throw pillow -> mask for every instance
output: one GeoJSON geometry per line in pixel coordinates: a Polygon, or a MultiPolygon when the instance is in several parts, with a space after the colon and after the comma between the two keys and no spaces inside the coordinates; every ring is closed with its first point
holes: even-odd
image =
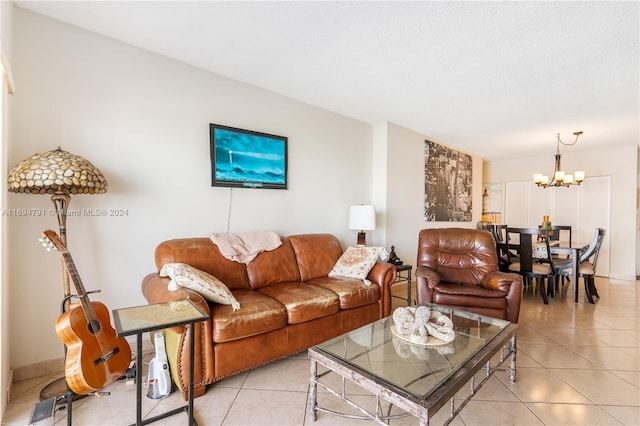
{"type": "Polygon", "coordinates": [[[349,247],[340,257],[328,276],[339,276],[360,279],[364,280],[366,284],[371,284],[365,279],[376,262],[383,250],[382,247],[349,247]]]}
{"type": "Polygon", "coordinates": [[[175,291],[180,286],[190,289],[199,293],[206,299],[213,302],[227,305],[231,305],[234,311],[239,309],[240,305],[226,285],[217,278],[205,272],[183,263],[168,263],[163,266],[159,274],[162,277],[170,277],[171,279],[168,288],[171,291],[175,291]]]}

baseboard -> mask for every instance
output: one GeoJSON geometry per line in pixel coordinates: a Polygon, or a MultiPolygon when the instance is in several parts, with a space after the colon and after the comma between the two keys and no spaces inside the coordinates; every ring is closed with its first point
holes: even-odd
{"type": "Polygon", "coordinates": [[[9,404],[11,400],[11,396],[13,391],[13,387],[14,379],[13,381],[14,373],[14,369],[10,369],[9,378],[7,387],[6,392],[6,404],[9,404]]]}
{"type": "Polygon", "coordinates": [[[609,279],[611,280],[630,281],[635,281],[639,279],[640,279],[639,277],[631,275],[613,274],[609,274],[609,279]]]}
{"type": "MultiPolygon", "coordinates": [[[[64,360],[61,356],[61,358],[52,359],[35,363],[28,365],[15,368],[11,370],[12,374],[12,378],[11,383],[36,378],[36,377],[58,375],[61,377],[64,376],[64,360]]],[[[135,336],[127,336],[126,338],[130,346],[133,354],[135,352],[136,345],[135,336]]],[[[143,338],[143,351],[148,350],[153,348],[149,338],[143,338]]]]}
{"type": "Polygon", "coordinates": [[[57,359],[47,360],[24,366],[15,368],[13,371],[13,381],[17,382],[43,376],[47,376],[59,374],[64,375],[64,363],[63,358],[55,358],[57,359]]]}

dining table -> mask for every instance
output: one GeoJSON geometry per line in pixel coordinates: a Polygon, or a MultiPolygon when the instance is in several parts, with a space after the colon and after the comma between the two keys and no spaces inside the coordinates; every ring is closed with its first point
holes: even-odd
{"type": "MultiPolygon", "coordinates": [[[[573,301],[574,303],[578,303],[578,283],[579,275],[578,271],[579,267],[581,253],[589,247],[589,243],[574,243],[559,241],[550,242],[549,249],[552,255],[569,255],[572,265],[572,279],[573,301]]],[[[593,304],[594,301],[590,294],[586,294],[588,302],[593,304]]]]}

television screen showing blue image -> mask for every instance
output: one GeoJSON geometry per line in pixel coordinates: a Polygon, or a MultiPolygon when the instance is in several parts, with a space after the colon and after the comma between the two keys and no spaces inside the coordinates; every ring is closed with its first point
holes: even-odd
{"type": "Polygon", "coordinates": [[[254,188],[287,189],[287,137],[279,136],[214,124],[210,124],[210,146],[212,169],[212,186],[254,188]]]}

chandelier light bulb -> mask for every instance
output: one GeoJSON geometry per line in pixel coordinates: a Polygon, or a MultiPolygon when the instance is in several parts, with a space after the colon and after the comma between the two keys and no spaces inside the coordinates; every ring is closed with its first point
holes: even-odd
{"type": "Polygon", "coordinates": [[[580,135],[584,132],[580,131],[577,131],[573,133],[576,137],[575,141],[572,143],[566,143],[561,141],[559,132],[557,135],[557,144],[555,158],[555,166],[551,181],[549,181],[549,177],[540,173],[534,174],[534,182],[537,186],[545,188],[552,186],[556,187],[561,186],[569,187],[571,185],[576,184],[580,185],[585,179],[585,171],[577,171],[573,174],[567,174],[561,167],[561,161],[560,144],[570,146],[576,144],[580,135]]]}

